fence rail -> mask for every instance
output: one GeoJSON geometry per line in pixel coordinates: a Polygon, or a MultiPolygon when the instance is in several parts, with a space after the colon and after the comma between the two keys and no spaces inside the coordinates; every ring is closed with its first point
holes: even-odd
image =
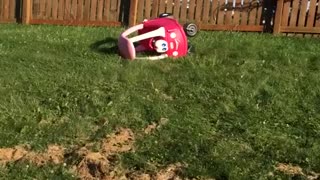
{"type": "Polygon", "coordinates": [[[274,34],[286,34],[290,33],[299,34],[313,34],[313,36],[320,36],[320,0],[0,0],[0,23],[5,23],[16,22],[22,18],[22,23],[29,24],[46,24],[92,26],[116,26],[127,25],[131,26],[141,22],[145,19],[155,18],[161,13],[165,12],[170,13],[183,24],[187,22],[193,22],[197,24],[200,29],[207,30],[246,31],[253,31],[258,32],[265,31],[266,26],[270,26],[271,31],[273,30],[274,34]],[[124,10],[123,5],[129,7],[124,10]],[[123,20],[125,15],[128,20],[123,20]]]}

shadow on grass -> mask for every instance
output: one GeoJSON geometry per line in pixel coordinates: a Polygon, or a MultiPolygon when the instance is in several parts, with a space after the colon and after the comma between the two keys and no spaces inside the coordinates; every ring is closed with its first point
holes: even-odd
{"type": "Polygon", "coordinates": [[[116,38],[108,37],[104,39],[96,42],[90,45],[90,49],[96,52],[103,54],[119,54],[118,48],[117,45],[117,40],[116,38]]]}

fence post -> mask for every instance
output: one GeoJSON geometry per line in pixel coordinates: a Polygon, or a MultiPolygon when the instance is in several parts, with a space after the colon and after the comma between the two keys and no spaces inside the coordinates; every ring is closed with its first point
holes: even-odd
{"type": "Polygon", "coordinates": [[[29,24],[30,22],[30,20],[32,15],[32,11],[31,0],[23,0],[23,7],[22,11],[23,15],[22,22],[24,24],[29,24]]]}
{"type": "Polygon", "coordinates": [[[137,17],[137,16],[138,0],[131,0],[130,3],[130,13],[129,26],[133,26],[136,25],[137,17]]]}
{"type": "Polygon", "coordinates": [[[275,34],[279,34],[281,29],[281,22],[283,10],[284,0],[278,0],[277,3],[276,13],[275,14],[274,29],[273,33],[275,34]]]}

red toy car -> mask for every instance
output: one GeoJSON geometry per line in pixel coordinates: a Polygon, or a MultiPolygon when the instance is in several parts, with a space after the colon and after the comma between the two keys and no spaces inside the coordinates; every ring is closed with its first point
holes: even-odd
{"type": "Polygon", "coordinates": [[[139,59],[146,59],[153,60],[162,59],[168,57],[180,57],[184,56],[188,54],[188,43],[187,36],[194,36],[197,31],[196,25],[192,24],[187,24],[184,28],[174,19],[170,17],[170,14],[164,13],[157,18],[150,20],[145,20],[140,24],[132,27],[123,32],[120,36],[118,40],[118,46],[120,54],[123,58],[131,60],[136,59],[136,52],[148,51],[155,52],[156,56],[143,57],[139,59]],[[138,36],[136,36],[129,38],[128,36],[134,32],[138,32],[138,36]],[[138,43],[138,45],[134,47],[134,43],[138,43]]]}

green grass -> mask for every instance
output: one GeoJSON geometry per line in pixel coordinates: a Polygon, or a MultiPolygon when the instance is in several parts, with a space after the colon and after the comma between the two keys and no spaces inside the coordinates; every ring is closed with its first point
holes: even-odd
{"type": "MultiPolygon", "coordinates": [[[[47,145],[56,143],[69,147],[90,141],[96,142],[119,127],[127,127],[139,132],[150,123],[157,122],[162,118],[167,118],[170,122],[152,134],[139,138],[135,144],[137,151],[123,154],[121,160],[124,167],[134,170],[155,171],[157,167],[179,162],[188,164],[182,175],[186,177],[212,177],[218,179],[274,179],[307,178],[288,175],[275,171],[276,163],[286,163],[302,167],[305,172],[320,172],[320,48],[318,39],[276,37],[267,34],[216,32],[201,32],[189,41],[196,47],[196,53],[187,57],[175,60],[169,59],[155,62],[145,61],[128,62],[121,60],[115,52],[106,49],[116,44],[112,38],[117,38],[122,29],[116,28],[98,28],[42,26],[0,25],[0,147],[11,147],[21,144],[27,144],[36,150],[44,149],[47,145]]],[[[9,165],[0,169],[0,176],[8,178],[18,177],[22,179],[35,178],[73,178],[64,167],[46,167],[40,170],[35,167],[25,170],[25,164],[18,163],[9,165]]]]}

